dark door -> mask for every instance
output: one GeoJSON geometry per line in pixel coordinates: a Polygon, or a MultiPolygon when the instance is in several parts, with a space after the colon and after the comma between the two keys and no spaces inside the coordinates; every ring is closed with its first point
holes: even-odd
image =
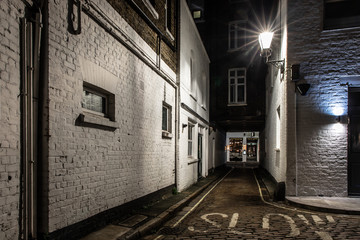
{"type": "Polygon", "coordinates": [[[349,195],[360,195],[360,88],[349,88],[348,108],[349,120],[349,145],[348,149],[349,153],[348,162],[348,187],[349,195]]]}
{"type": "Polygon", "coordinates": [[[200,133],[198,136],[198,178],[201,178],[202,176],[202,136],[200,133]]]}

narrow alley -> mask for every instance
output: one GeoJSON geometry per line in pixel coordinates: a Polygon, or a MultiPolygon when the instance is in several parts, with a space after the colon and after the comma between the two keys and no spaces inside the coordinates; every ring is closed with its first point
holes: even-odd
{"type": "Polygon", "coordinates": [[[259,186],[253,169],[245,168],[233,168],[225,177],[209,188],[180,212],[176,217],[169,221],[155,234],[142,238],[147,240],[152,239],[320,239],[324,240],[337,239],[359,239],[360,235],[360,216],[354,216],[315,212],[307,210],[297,209],[282,203],[276,203],[265,201],[259,192],[259,186]]]}

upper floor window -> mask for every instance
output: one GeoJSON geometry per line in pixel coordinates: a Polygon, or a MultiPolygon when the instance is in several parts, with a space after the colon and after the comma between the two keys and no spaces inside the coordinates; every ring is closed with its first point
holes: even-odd
{"type": "Polygon", "coordinates": [[[323,29],[327,30],[332,29],[337,29],[353,27],[360,26],[360,0],[324,0],[324,24],[323,29]]]}
{"type": "Polygon", "coordinates": [[[155,0],[142,0],[145,5],[155,19],[159,19],[159,15],[155,9],[155,0]]]}
{"type": "Polygon", "coordinates": [[[234,50],[239,49],[246,46],[246,21],[236,21],[234,22],[230,22],[228,28],[228,49],[230,50],[234,50]]]}
{"type": "Polygon", "coordinates": [[[171,40],[175,40],[174,39],[172,32],[172,26],[174,23],[173,15],[172,12],[173,4],[173,0],[166,0],[165,13],[165,25],[167,34],[170,36],[171,40]]]}
{"type": "Polygon", "coordinates": [[[229,104],[246,104],[246,69],[244,68],[232,68],[234,69],[229,69],[228,73],[229,89],[229,104]]]}

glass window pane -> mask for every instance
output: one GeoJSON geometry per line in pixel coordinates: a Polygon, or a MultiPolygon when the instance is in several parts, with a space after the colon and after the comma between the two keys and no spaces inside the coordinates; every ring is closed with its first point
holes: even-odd
{"type": "Polygon", "coordinates": [[[237,95],[238,95],[237,102],[244,102],[245,100],[244,87],[245,86],[242,85],[238,86],[238,90],[237,95]]]}
{"type": "Polygon", "coordinates": [[[238,78],[237,81],[238,84],[243,84],[245,79],[243,78],[238,78]]]}
{"type": "Polygon", "coordinates": [[[230,79],[230,84],[235,84],[235,79],[233,78],[230,79]]]}
{"type": "Polygon", "coordinates": [[[238,70],[237,73],[238,78],[240,76],[244,76],[245,75],[245,71],[243,70],[238,70]]]}
{"type": "Polygon", "coordinates": [[[233,77],[235,76],[235,71],[233,70],[230,71],[230,76],[233,77]]]}
{"type": "Polygon", "coordinates": [[[162,130],[167,131],[168,131],[168,109],[165,107],[163,107],[162,114],[162,130]]]}
{"type": "Polygon", "coordinates": [[[97,94],[90,92],[86,90],[83,90],[82,107],[87,109],[101,113],[106,113],[106,98],[97,94]]]}
{"type": "Polygon", "coordinates": [[[231,85],[233,86],[230,86],[230,102],[235,102],[235,86],[231,85]]]}

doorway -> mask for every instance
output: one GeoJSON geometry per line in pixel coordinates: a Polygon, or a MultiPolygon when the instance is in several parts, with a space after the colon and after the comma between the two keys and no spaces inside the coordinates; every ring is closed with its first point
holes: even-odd
{"type": "Polygon", "coordinates": [[[201,178],[202,176],[202,159],[203,154],[202,141],[203,137],[202,134],[198,134],[198,178],[201,178]]]}
{"type": "Polygon", "coordinates": [[[360,195],[360,134],[360,88],[349,88],[348,103],[348,114],[349,118],[348,135],[349,139],[348,140],[348,195],[360,195]]]}

